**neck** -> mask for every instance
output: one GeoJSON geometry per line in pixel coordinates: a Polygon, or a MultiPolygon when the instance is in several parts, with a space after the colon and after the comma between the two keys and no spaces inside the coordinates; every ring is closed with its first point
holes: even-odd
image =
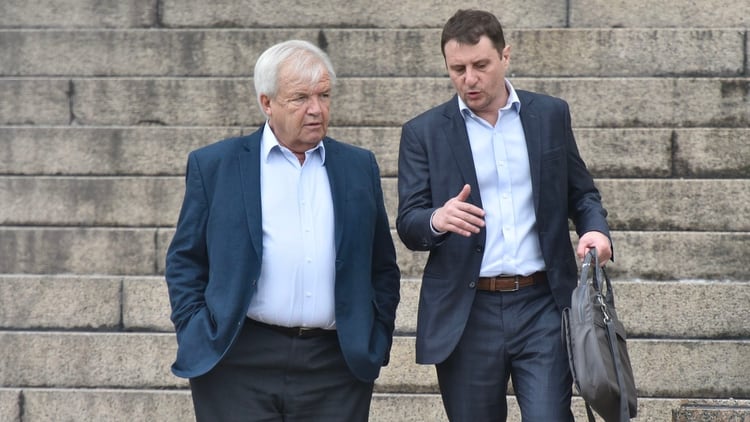
{"type": "Polygon", "coordinates": [[[284,142],[278,139],[278,143],[293,153],[298,160],[299,160],[300,164],[303,164],[305,160],[306,156],[306,151],[310,150],[312,148],[308,148],[303,150],[297,150],[293,149],[288,145],[284,142]]]}
{"type": "Polygon", "coordinates": [[[300,152],[294,151],[290,149],[295,156],[298,160],[301,165],[304,163],[306,156],[305,152],[300,152]]]}

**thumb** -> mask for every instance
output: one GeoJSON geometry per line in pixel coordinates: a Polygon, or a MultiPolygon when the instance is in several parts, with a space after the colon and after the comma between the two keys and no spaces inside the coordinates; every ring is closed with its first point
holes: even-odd
{"type": "Polygon", "coordinates": [[[471,188],[469,184],[465,184],[462,189],[456,197],[457,200],[462,202],[466,202],[467,198],[468,199],[471,192],[471,188]]]}

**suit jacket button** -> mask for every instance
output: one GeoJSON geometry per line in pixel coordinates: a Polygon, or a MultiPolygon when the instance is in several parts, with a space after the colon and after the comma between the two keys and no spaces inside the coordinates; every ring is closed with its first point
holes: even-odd
{"type": "Polygon", "coordinates": [[[477,253],[482,253],[483,251],[483,246],[481,245],[477,245],[475,249],[477,253]]]}
{"type": "Polygon", "coordinates": [[[472,282],[469,283],[469,287],[471,288],[475,288],[476,284],[473,280],[472,282]]]}

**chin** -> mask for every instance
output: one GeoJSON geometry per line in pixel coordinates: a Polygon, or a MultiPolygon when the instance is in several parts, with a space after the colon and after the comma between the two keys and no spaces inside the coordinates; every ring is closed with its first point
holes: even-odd
{"type": "Polygon", "coordinates": [[[310,143],[315,143],[319,141],[326,135],[326,131],[324,130],[317,130],[317,131],[310,133],[310,135],[306,138],[308,139],[310,143]]]}

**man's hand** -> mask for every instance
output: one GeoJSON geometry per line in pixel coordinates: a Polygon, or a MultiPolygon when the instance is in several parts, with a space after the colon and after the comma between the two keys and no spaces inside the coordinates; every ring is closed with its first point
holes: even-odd
{"type": "Polygon", "coordinates": [[[431,223],[434,229],[439,232],[452,232],[467,237],[480,232],[480,230],[485,224],[483,218],[485,213],[481,208],[466,202],[470,194],[471,190],[470,185],[466,184],[457,196],[449,200],[441,207],[436,210],[432,217],[431,223]]]}
{"type": "Polygon", "coordinates": [[[584,234],[579,240],[577,248],[577,254],[579,259],[582,260],[591,248],[596,248],[600,266],[604,266],[606,262],[610,260],[612,253],[610,239],[602,233],[597,231],[591,231],[584,234]]]}

